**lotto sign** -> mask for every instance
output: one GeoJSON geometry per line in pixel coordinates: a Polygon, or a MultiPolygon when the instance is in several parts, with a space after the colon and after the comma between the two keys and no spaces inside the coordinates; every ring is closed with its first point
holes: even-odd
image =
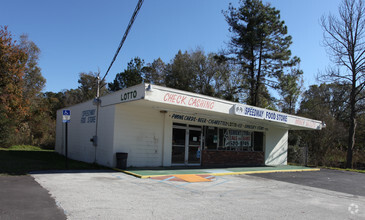
{"type": "Polygon", "coordinates": [[[63,110],[63,123],[69,123],[71,118],[71,111],[69,110],[63,110]]]}

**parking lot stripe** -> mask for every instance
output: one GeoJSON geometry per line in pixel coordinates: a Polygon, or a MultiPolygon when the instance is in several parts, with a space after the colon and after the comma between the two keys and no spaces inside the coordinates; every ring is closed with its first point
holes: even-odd
{"type": "Polygon", "coordinates": [[[164,181],[168,181],[175,178],[176,177],[172,176],[167,178],[159,181],[162,181],[160,182],[164,181]]]}

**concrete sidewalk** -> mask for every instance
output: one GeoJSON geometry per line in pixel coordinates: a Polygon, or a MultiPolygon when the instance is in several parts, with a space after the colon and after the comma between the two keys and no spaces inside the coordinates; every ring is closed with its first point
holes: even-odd
{"type": "Polygon", "coordinates": [[[283,172],[291,172],[314,171],[318,171],[321,169],[301,166],[296,166],[287,165],[283,166],[273,166],[251,167],[244,167],[222,168],[206,168],[208,169],[200,168],[185,168],[183,169],[178,167],[166,168],[143,168],[139,169],[135,168],[131,168],[126,170],[114,169],[140,178],[148,178],[162,176],[174,175],[191,174],[200,175],[209,174],[215,176],[231,175],[248,174],[266,173],[283,172]]]}

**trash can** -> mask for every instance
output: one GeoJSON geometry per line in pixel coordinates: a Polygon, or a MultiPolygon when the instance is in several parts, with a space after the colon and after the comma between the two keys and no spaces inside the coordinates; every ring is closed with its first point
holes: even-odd
{"type": "Polygon", "coordinates": [[[118,152],[117,154],[116,152],[117,165],[116,167],[120,169],[124,169],[123,170],[127,168],[127,161],[128,153],[124,153],[118,152]]]}

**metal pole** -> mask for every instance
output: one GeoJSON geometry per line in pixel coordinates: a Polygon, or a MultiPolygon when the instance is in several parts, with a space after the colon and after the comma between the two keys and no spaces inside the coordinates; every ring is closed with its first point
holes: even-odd
{"type": "Polygon", "coordinates": [[[66,169],[68,169],[68,123],[64,123],[66,124],[65,127],[66,125],[65,130],[65,161],[66,169]]]}
{"type": "Polygon", "coordinates": [[[100,73],[99,71],[97,78],[97,86],[96,103],[96,119],[95,130],[95,134],[94,138],[96,138],[96,140],[94,140],[94,163],[98,162],[97,161],[97,155],[98,139],[98,126],[99,114],[100,96],[100,79],[99,75],[100,73]]]}
{"type": "Polygon", "coordinates": [[[100,93],[99,95],[100,91],[100,77],[99,76],[100,72],[97,77],[97,91],[96,98],[99,98],[100,93]]]}
{"type": "Polygon", "coordinates": [[[305,166],[308,166],[308,143],[305,148],[305,166]]]}
{"type": "Polygon", "coordinates": [[[163,124],[162,133],[163,131],[162,136],[162,148],[161,153],[162,151],[161,159],[162,157],[162,162],[161,164],[163,168],[164,164],[164,159],[165,147],[164,149],[165,145],[165,118],[167,111],[165,110],[161,110],[160,113],[162,113],[163,117],[163,124]]]}

